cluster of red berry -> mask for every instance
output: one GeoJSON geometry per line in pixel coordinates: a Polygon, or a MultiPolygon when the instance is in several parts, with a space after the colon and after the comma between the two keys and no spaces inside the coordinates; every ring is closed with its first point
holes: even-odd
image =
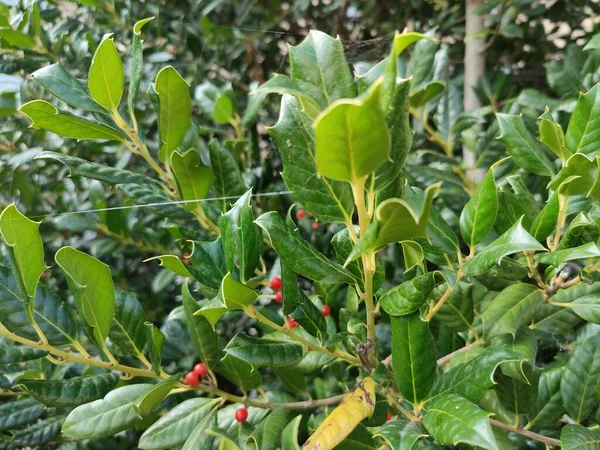
{"type": "MultiPolygon", "coordinates": [[[[296,212],[296,216],[297,220],[301,220],[303,218],[307,215],[307,213],[305,209],[300,209],[296,212]]],[[[311,226],[313,231],[316,231],[318,228],[319,227],[319,223],[315,221],[316,222],[313,222],[311,226]]],[[[309,216],[312,217],[312,214],[309,213],[309,216]]]]}
{"type": "MultiPolygon", "coordinates": [[[[270,287],[276,292],[275,297],[275,301],[280,304],[282,303],[283,299],[283,294],[281,289],[282,287],[282,278],[276,276],[271,279],[270,283],[270,287]]],[[[324,304],[322,310],[321,309],[322,315],[326,317],[330,315],[331,311],[330,307],[326,304],[324,304]]],[[[299,326],[297,322],[291,317],[288,318],[288,323],[291,328],[294,328],[299,326]]],[[[304,211],[303,209],[299,211],[304,211]]]]}
{"type": "MultiPolygon", "coordinates": [[[[198,363],[194,366],[193,370],[187,373],[184,378],[185,382],[190,386],[198,386],[200,382],[200,379],[207,375],[208,371],[207,366],[203,363],[198,363]]],[[[248,417],[248,410],[244,407],[240,407],[242,408],[237,409],[235,415],[235,421],[242,423],[246,421],[248,417]]]]}

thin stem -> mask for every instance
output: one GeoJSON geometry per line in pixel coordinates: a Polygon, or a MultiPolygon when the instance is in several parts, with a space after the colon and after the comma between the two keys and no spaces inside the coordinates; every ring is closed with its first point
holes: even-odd
{"type": "Polygon", "coordinates": [[[157,254],[170,254],[172,250],[165,248],[157,247],[139,242],[135,241],[130,237],[126,236],[110,231],[106,225],[100,223],[96,225],[96,231],[104,235],[120,242],[121,244],[132,247],[144,253],[157,254]]]}
{"type": "Polygon", "coordinates": [[[547,289],[547,285],[542,279],[537,268],[538,264],[533,258],[533,252],[526,251],[528,252],[523,252],[527,260],[528,266],[528,273],[529,277],[536,281],[536,282],[541,289],[545,290],[547,289]]]}
{"type": "Polygon", "coordinates": [[[337,358],[343,359],[355,365],[360,365],[360,360],[346,352],[338,349],[331,351],[326,348],[307,340],[298,335],[290,328],[281,326],[273,322],[258,311],[255,307],[250,305],[245,308],[244,310],[249,316],[271,328],[284,334],[290,337],[306,347],[310,351],[314,351],[328,355],[337,358]]]}
{"type": "Polygon", "coordinates": [[[552,438],[533,432],[520,428],[511,425],[500,421],[490,417],[490,424],[496,427],[512,432],[516,433],[521,435],[538,441],[550,446],[560,447],[561,445],[560,441],[556,439],[552,438]]]}
{"type": "Polygon", "coordinates": [[[478,339],[473,342],[437,360],[437,365],[441,367],[448,363],[449,361],[457,355],[468,351],[475,347],[479,346],[483,344],[483,340],[478,339]]]}
{"type": "Polygon", "coordinates": [[[448,287],[442,296],[434,306],[429,311],[425,318],[426,321],[430,321],[441,308],[452,293],[455,286],[460,282],[464,275],[460,267],[457,276],[456,281],[453,285],[448,287]]]}
{"type": "Polygon", "coordinates": [[[567,215],[567,196],[559,193],[559,213],[558,213],[556,229],[554,239],[550,245],[550,250],[552,251],[556,250],[560,241],[563,228],[565,224],[567,215]]]}

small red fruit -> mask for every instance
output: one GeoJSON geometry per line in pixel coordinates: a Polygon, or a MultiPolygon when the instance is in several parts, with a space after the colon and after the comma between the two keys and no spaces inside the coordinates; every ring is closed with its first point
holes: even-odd
{"type": "Polygon", "coordinates": [[[294,328],[299,327],[299,324],[291,317],[288,318],[288,323],[290,328],[294,328]]]}
{"type": "Polygon", "coordinates": [[[388,412],[387,415],[387,421],[390,421],[392,418],[392,416],[390,412],[388,412]]]}
{"type": "Polygon", "coordinates": [[[198,386],[199,384],[199,378],[198,374],[193,371],[192,372],[188,372],[185,377],[185,379],[186,383],[190,386],[198,386]]]}
{"type": "Polygon", "coordinates": [[[282,291],[277,291],[275,295],[275,301],[280,304],[282,304],[283,299],[283,295],[282,291]]]}
{"type": "Polygon", "coordinates": [[[282,285],[282,281],[280,277],[276,276],[271,279],[270,285],[271,289],[276,290],[281,289],[282,285]]]}
{"type": "Polygon", "coordinates": [[[191,254],[187,252],[182,254],[182,260],[186,265],[190,265],[191,263],[191,262],[190,258],[191,254]]]}
{"type": "Polygon", "coordinates": [[[330,305],[324,304],[321,313],[322,311],[323,316],[327,317],[328,316],[330,315],[331,311],[331,310],[329,306],[330,305]]]}
{"type": "Polygon", "coordinates": [[[42,272],[41,277],[41,278],[43,281],[46,277],[46,272],[42,272]]]}
{"type": "Polygon", "coordinates": [[[205,376],[208,372],[208,370],[205,364],[203,363],[199,363],[195,365],[193,369],[193,372],[197,374],[200,378],[205,376]]]}
{"type": "Polygon", "coordinates": [[[235,420],[238,422],[242,423],[246,421],[248,417],[248,410],[244,407],[243,407],[236,410],[235,415],[235,420]]]}
{"type": "Polygon", "coordinates": [[[306,210],[302,209],[300,209],[296,212],[296,216],[297,220],[301,220],[306,214],[306,210]]]}
{"type": "Polygon", "coordinates": [[[313,222],[312,225],[312,229],[313,231],[317,231],[319,226],[319,223],[317,222],[313,222]]]}

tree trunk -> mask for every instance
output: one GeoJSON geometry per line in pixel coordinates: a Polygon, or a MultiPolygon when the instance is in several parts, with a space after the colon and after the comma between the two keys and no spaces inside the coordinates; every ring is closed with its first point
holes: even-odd
{"type": "MultiPolygon", "coordinates": [[[[464,68],[464,111],[471,111],[479,108],[481,105],[475,91],[477,84],[479,78],[484,75],[485,67],[485,39],[481,36],[484,29],[484,17],[479,15],[475,14],[474,10],[481,4],[481,0],[465,0],[466,12],[466,26],[465,45],[464,68]]],[[[463,146],[463,161],[464,165],[467,169],[467,176],[477,184],[483,179],[483,170],[475,168],[475,154],[463,146]]]]}

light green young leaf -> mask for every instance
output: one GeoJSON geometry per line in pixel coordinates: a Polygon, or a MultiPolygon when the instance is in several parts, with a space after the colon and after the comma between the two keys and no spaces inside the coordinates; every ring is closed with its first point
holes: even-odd
{"type": "Polygon", "coordinates": [[[600,156],[594,158],[590,158],[583,154],[577,153],[570,157],[562,169],[552,180],[549,184],[549,188],[555,191],[560,191],[561,194],[572,196],[577,195],[594,195],[597,199],[599,195],[597,181],[600,162],[600,156]]]}
{"type": "Polygon", "coordinates": [[[392,330],[392,367],[398,390],[407,400],[416,405],[426,396],[434,381],[436,373],[437,361],[433,337],[429,328],[429,323],[422,320],[418,311],[409,315],[399,317],[391,316],[392,330]]]}
{"type": "Polygon", "coordinates": [[[571,153],[566,146],[564,133],[560,125],[555,122],[547,107],[546,110],[540,118],[540,139],[554,154],[560,158],[563,164],[566,162],[571,155],[571,153]]]}
{"type": "Polygon", "coordinates": [[[133,409],[140,418],[143,418],[153,411],[179,383],[177,380],[167,379],[155,385],[133,403],[133,409]]]}
{"type": "Polygon", "coordinates": [[[311,120],[307,115],[303,113],[298,100],[292,96],[284,95],[282,99],[279,119],[277,123],[268,130],[275,141],[281,156],[284,169],[282,173],[282,177],[287,187],[293,192],[296,199],[305,207],[314,214],[317,219],[324,222],[345,223],[350,221],[354,210],[354,203],[350,187],[346,182],[332,181],[318,175],[314,151],[314,133],[311,120]]]}
{"type": "Polygon", "coordinates": [[[283,430],[282,434],[281,439],[282,450],[301,450],[298,443],[298,439],[299,427],[302,420],[302,415],[298,415],[287,424],[283,430]]]}
{"type": "Polygon", "coordinates": [[[529,251],[545,251],[546,249],[533,238],[523,227],[520,220],[502,235],[478,253],[464,265],[464,271],[467,276],[476,276],[485,273],[495,265],[500,263],[504,257],[515,253],[529,251]]]}
{"type": "Polygon", "coordinates": [[[354,183],[374,171],[389,160],[391,139],[380,103],[380,93],[381,83],[377,83],[366,93],[361,97],[355,100],[341,100],[334,103],[320,114],[313,124],[316,138],[316,162],[319,173],[331,179],[354,183]]]}
{"type": "Polygon", "coordinates": [[[114,286],[109,266],[91,256],[71,247],[63,247],[55,254],[55,260],[67,279],[70,291],[75,296],[75,304],[86,324],[93,329],[93,333],[97,343],[100,347],[104,347],[104,342],[109,332],[113,318],[115,293],[114,286]]]}
{"type": "Polygon", "coordinates": [[[64,137],[80,140],[115,140],[124,141],[124,137],[116,130],[107,126],[78,117],[59,112],[57,108],[48,102],[41,100],[34,100],[21,106],[20,111],[28,117],[32,122],[31,126],[44,129],[64,137]]]}
{"type": "Polygon", "coordinates": [[[178,148],[190,126],[191,114],[191,104],[188,84],[178,72],[171,66],[167,66],[160,71],[157,75],[154,86],[154,90],[158,96],[160,109],[159,120],[159,129],[161,142],[160,159],[164,162],[169,161],[174,150],[178,148]]]}
{"type": "Polygon", "coordinates": [[[594,125],[600,116],[600,85],[595,85],[586,94],[580,93],[577,103],[570,120],[565,137],[567,147],[573,153],[580,153],[592,157],[597,155],[600,151],[600,127],[594,125]]]}
{"type": "Polygon", "coordinates": [[[93,57],[88,76],[88,88],[94,100],[108,110],[116,113],[122,97],[124,89],[124,79],[123,66],[118,52],[112,38],[105,38],[98,47],[93,57]]]}
{"type": "Polygon", "coordinates": [[[552,162],[538,143],[528,131],[521,115],[496,114],[498,121],[501,133],[498,139],[503,141],[509,154],[518,166],[531,173],[542,176],[552,176],[554,172],[554,168],[552,162]]]}
{"type": "Polygon", "coordinates": [[[0,216],[0,233],[8,248],[9,256],[14,273],[30,323],[34,322],[33,302],[39,280],[42,274],[47,268],[44,263],[44,254],[43,243],[39,231],[40,222],[35,222],[29,219],[18,210],[14,203],[3,210],[0,216]]]}
{"type": "Polygon", "coordinates": [[[494,224],[498,210],[498,197],[493,173],[493,169],[490,169],[477,188],[473,196],[465,206],[462,211],[459,222],[461,234],[466,243],[472,248],[484,239],[492,228],[494,224]]]}
{"type": "Polygon", "coordinates": [[[555,251],[537,255],[534,256],[539,262],[557,267],[561,266],[564,262],[581,259],[600,257],[600,250],[595,243],[591,242],[577,247],[555,251]]]}
{"type": "Polygon", "coordinates": [[[489,413],[484,411],[468,400],[456,394],[442,394],[429,404],[423,420],[424,425],[435,440],[445,445],[455,445],[459,443],[463,443],[490,450],[498,449],[489,421],[489,413]]]}
{"type": "Polygon", "coordinates": [[[103,399],[82,405],[72,410],[63,425],[62,432],[67,435],[82,439],[98,439],[110,436],[134,426],[140,419],[132,407],[135,402],[155,385],[149,384],[134,384],[121,387],[108,393],[103,399]]]}
{"type": "Polygon", "coordinates": [[[12,46],[20,48],[27,48],[32,49],[36,47],[36,43],[34,39],[30,35],[26,34],[21,31],[13,29],[9,27],[0,27],[0,37],[7,43],[12,46]]]}
{"type": "MultiPolygon", "coordinates": [[[[203,165],[201,161],[198,152],[193,148],[182,154],[176,151],[172,153],[171,160],[171,165],[177,184],[180,196],[184,201],[193,200],[200,200],[206,197],[213,183],[214,177],[210,168],[203,165]]],[[[182,205],[186,210],[192,211],[202,205],[199,203],[187,203],[182,205]]]]}
{"type": "Polygon", "coordinates": [[[225,93],[221,93],[217,99],[214,106],[213,116],[214,120],[217,124],[223,124],[230,123],[233,119],[233,105],[231,100],[225,93]]]}

